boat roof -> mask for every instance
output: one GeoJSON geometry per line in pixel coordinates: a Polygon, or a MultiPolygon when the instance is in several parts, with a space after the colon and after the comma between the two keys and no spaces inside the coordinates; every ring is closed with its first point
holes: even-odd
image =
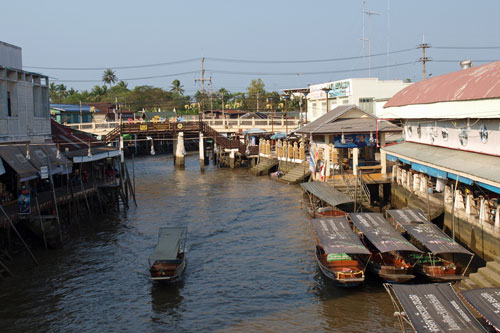
{"type": "Polygon", "coordinates": [[[422,211],[419,209],[393,209],[386,212],[398,223],[402,225],[406,224],[415,223],[415,222],[420,223],[427,223],[429,222],[422,211]]]}
{"type": "Polygon", "coordinates": [[[306,182],[300,184],[303,189],[312,194],[318,198],[326,202],[334,207],[341,204],[353,202],[353,200],[347,195],[335,189],[334,187],[323,182],[306,182]]]}
{"type": "Polygon", "coordinates": [[[401,251],[422,252],[407,240],[397,231],[394,228],[388,221],[384,219],[382,213],[350,213],[349,215],[353,223],[364,235],[381,253],[393,251],[401,251]]]}
{"type": "Polygon", "coordinates": [[[483,328],[460,300],[452,288],[450,284],[434,284],[405,285],[401,284],[384,284],[392,298],[391,290],[393,292],[409,320],[416,332],[445,332],[449,331],[466,332],[484,332],[483,328]]]}
{"type": "Polygon", "coordinates": [[[175,260],[177,257],[178,250],[185,238],[187,233],[187,227],[161,227],[159,231],[159,239],[152,257],[153,261],[160,260],[175,260]]]}
{"type": "Polygon", "coordinates": [[[431,223],[426,223],[424,224],[407,224],[402,226],[408,233],[420,242],[433,254],[450,253],[462,253],[471,255],[473,254],[453,240],[435,225],[431,223]]]}
{"type": "Polygon", "coordinates": [[[311,222],[312,227],[327,254],[336,253],[369,254],[370,253],[361,242],[359,238],[352,230],[346,217],[332,217],[334,218],[320,219],[312,219],[311,222]]]}
{"type": "Polygon", "coordinates": [[[486,321],[498,331],[500,331],[500,288],[480,288],[471,290],[463,291],[459,293],[486,321]]]}

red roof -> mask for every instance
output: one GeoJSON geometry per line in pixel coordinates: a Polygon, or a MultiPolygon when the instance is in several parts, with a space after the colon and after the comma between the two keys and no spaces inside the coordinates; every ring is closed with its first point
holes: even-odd
{"type": "Polygon", "coordinates": [[[64,152],[66,147],[70,151],[79,149],[88,148],[88,145],[95,146],[102,144],[92,135],[81,131],[75,130],[67,126],[62,125],[51,119],[51,126],[53,142],[59,145],[59,149],[64,152]]]}
{"type": "Polygon", "coordinates": [[[495,62],[439,76],[415,83],[398,92],[384,106],[384,108],[402,106],[416,104],[426,104],[440,102],[459,101],[485,99],[500,98],[500,61],[495,62]]]}

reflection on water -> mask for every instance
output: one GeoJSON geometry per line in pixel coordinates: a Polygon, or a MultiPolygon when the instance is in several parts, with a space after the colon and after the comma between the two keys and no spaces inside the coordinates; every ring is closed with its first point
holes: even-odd
{"type": "Polygon", "coordinates": [[[267,177],[254,177],[245,170],[215,169],[210,166],[201,175],[197,156],[187,156],[185,170],[174,169],[171,157],[156,156],[136,160],[135,168],[138,206],[112,217],[82,225],[82,234],[60,251],[37,251],[41,267],[33,268],[27,257],[17,271],[18,278],[2,282],[0,293],[0,331],[199,331],[367,331],[395,331],[392,305],[379,280],[354,289],[337,288],[321,275],[314,259],[314,247],[306,217],[300,206],[301,192],[299,188],[274,182],[267,177]],[[148,277],[148,259],[156,245],[159,226],[188,226],[187,251],[187,268],[182,282],[170,285],[153,284],[148,277]]]}

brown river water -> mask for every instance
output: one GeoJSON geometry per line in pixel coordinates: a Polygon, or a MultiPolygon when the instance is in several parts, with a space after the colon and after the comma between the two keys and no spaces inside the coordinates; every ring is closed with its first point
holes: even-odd
{"type": "Polygon", "coordinates": [[[185,170],[174,169],[171,156],[146,157],[135,160],[136,187],[138,207],[94,222],[88,221],[80,236],[76,236],[61,250],[35,250],[41,266],[35,268],[27,256],[18,260],[22,265],[14,270],[17,276],[0,283],[0,332],[194,332],[214,331],[235,332],[324,332],[398,332],[392,304],[380,281],[371,276],[363,286],[349,289],[336,287],[319,272],[314,257],[314,246],[306,214],[301,207],[302,192],[299,187],[280,184],[266,177],[255,177],[245,169],[219,169],[209,166],[201,174],[197,155],[191,155],[186,158],[185,170]],[[188,226],[187,253],[187,268],[182,282],[169,285],[156,285],[148,279],[148,259],[155,247],[159,226],[188,226]]]}

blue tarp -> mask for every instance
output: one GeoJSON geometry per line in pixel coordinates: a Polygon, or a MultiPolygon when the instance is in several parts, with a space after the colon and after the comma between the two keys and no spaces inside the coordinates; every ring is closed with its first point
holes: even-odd
{"type": "Polygon", "coordinates": [[[423,165],[418,163],[412,162],[411,164],[411,168],[417,171],[422,172],[434,177],[443,179],[447,179],[448,174],[444,171],[438,169],[423,165]]]}
{"type": "MultiPolygon", "coordinates": [[[[471,179],[461,176],[459,178],[459,182],[469,185],[472,185],[473,181],[471,179]]],[[[448,173],[448,178],[455,180],[457,179],[457,175],[450,173],[448,173]]]]}
{"type": "Polygon", "coordinates": [[[394,162],[396,162],[398,158],[395,156],[388,154],[386,155],[387,159],[388,160],[394,162]]]}
{"type": "MultiPolygon", "coordinates": [[[[476,184],[490,191],[494,192],[498,194],[500,194],[500,188],[494,186],[479,182],[476,182],[476,184]]],[[[461,178],[460,179],[461,181],[461,178]]]]}

